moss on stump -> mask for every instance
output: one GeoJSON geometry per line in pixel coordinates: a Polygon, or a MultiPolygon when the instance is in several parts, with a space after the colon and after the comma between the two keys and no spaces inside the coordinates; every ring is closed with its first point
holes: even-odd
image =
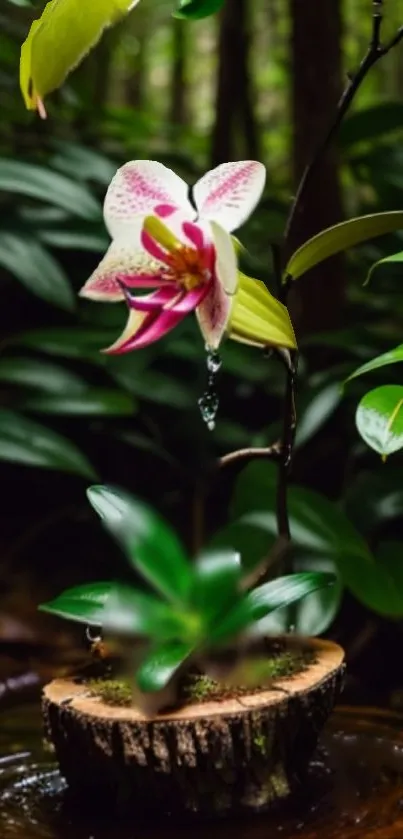
{"type": "Polygon", "coordinates": [[[260,811],[289,796],[295,780],[307,764],[315,748],[319,734],[339,694],[344,667],[342,650],[334,643],[314,640],[312,646],[316,660],[300,674],[283,680],[278,688],[219,701],[214,700],[192,705],[149,719],[135,709],[110,706],[86,694],[83,686],[67,680],[55,680],[43,690],[43,711],[47,738],[54,744],[61,771],[73,792],[87,796],[91,794],[117,811],[190,812],[206,815],[242,811],[260,811]]]}

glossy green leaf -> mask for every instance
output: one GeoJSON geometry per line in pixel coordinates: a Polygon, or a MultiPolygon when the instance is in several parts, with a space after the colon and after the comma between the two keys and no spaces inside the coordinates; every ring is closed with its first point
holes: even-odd
{"type": "Polygon", "coordinates": [[[202,618],[207,624],[212,621],[221,613],[230,606],[233,601],[239,596],[242,567],[239,553],[229,549],[220,550],[210,550],[198,558],[194,566],[194,582],[190,600],[195,609],[199,611],[202,618]]]}
{"type": "Polygon", "coordinates": [[[132,565],[149,583],[169,600],[175,603],[186,604],[192,581],[191,567],[187,560],[182,547],[175,533],[153,510],[124,491],[106,486],[93,486],[88,491],[88,498],[93,507],[100,516],[104,524],[125,551],[132,565]]]}
{"type": "Polygon", "coordinates": [[[319,589],[334,585],[335,579],[333,575],[317,572],[297,573],[273,580],[258,587],[249,592],[221,621],[217,621],[216,628],[212,637],[213,641],[220,642],[244,630],[252,624],[261,620],[275,610],[292,605],[308,595],[319,589]]]}
{"type": "Polygon", "coordinates": [[[289,608],[278,609],[257,623],[252,629],[253,635],[270,635],[283,634],[292,631],[299,635],[310,637],[318,636],[326,631],[332,624],[340,608],[343,590],[343,586],[333,559],[316,556],[295,556],[295,548],[293,555],[293,571],[298,573],[312,571],[320,571],[331,575],[334,579],[334,585],[320,589],[308,595],[294,605],[291,612],[289,608]]]}
{"type": "Polygon", "coordinates": [[[59,365],[40,359],[29,357],[14,357],[6,358],[0,359],[0,382],[10,383],[16,386],[22,386],[30,389],[34,389],[55,395],[62,395],[66,398],[82,393],[88,388],[87,382],[75,373],[59,365]]]}
{"type": "Polygon", "coordinates": [[[174,14],[174,17],[193,20],[205,18],[218,12],[223,6],[226,0],[180,0],[179,7],[174,14]]]}
{"type": "Polygon", "coordinates": [[[0,410],[0,459],[29,466],[32,466],[77,474],[93,480],[96,474],[88,460],[71,441],[46,427],[10,411],[0,410]]]}
{"type": "Polygon", "coordinates": [[[8,271],[17,279],[31,292],[51,304],[67,310],[73,310],[75,306],[75,297],[68,279],[58,262],[54,259],[52,255],[37,242],[25,235],[19,235],[15,233],[2,230],[0,234],[0,265],[8,271]]]}
{"type": "Polygon", "coordinates": [[[356,414],[356,423],[358,431],[367,444],[385,459],[389,455],[403,448],[403,387],[396,385],[386,385],[370,391],[363,398],[359,404],[356,414]]]}
{"type": "Polygon", "coordinates": [[[105,28],[115,23],[135,6],[138,0],[98,0],[87,4],[84,13],[81,0],[52,0],[47,3],[40,19],[34,21],[21,51],[20,84],[27,108],[33,110],[38,109],[43,117],[43,100],[46,95],[61,86],[67,76],[81,61],[100,38],[105,28]]]}
{"type": "Polygon", "coordinates": [[[347,382],[359,376],[388,365],[403,361],[403,343],[394,349],[380,355],[359,367],[347,378],[347,382]]]}
{"type": "Polygon", "coordinates": [[[40,611],[46,612],[50,614],[91,625],[101,626],[103,622],[103,617],[108,599],[115,584],[110,582],[94,582],[66,590],[53,600],[39,606],[40,611]]]}
{"type": "Polygon", "coordinates": [[[72,215],[89,220],[101,220],[101,206],[86,187],[50,169],[38,165],[0,157],[0,191],[13,194],[17,194],[33,198],[66,210],[72,215]]]}
{"type": "Polygon", "coordinates": [[[112,588],[103,616],[102,625],[105,630],[131,636],[142,636],[166,642],[166,641],[187,636],[187,615],[179,612],[165,602],[150,594],[125,585],[119,585],[112,588]]]}
{"type": "Polygon", "coordinates": [[[324,230],[303,244],[291,257],[286,267],[285,274],[297,279],[316,265],[330,257],[347,249],[382,235],[403,229],[403,211],[392,211],[390,212],[378,213],[351,219],[335,226],[324,230]]]}
{"type": "Polygon", "coordinates": [[[42,396],[28,397],[20,402],[22,408],[36,413],[93,416],[130,416],[135,413],[136,403],[130,395],[121,391],[104,388],[88,388],[85,392],[78,394],[51,394],[42,396]]]}
{"type": "Polygon", "coordinates": [[[171,642],[161,646],[149,654],[146,659],[140,666],[136,674],[136,681],[139,688],[143,693],[152,692],[156,692],[165,688],[192,653],[193,649],[190,645],[182,642],[171,642]]]}

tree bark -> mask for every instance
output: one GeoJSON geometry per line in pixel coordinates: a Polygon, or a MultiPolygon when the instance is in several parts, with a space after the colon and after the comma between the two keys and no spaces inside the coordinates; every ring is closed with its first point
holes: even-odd
{"type": "Polygon", "coordinates": [[[72,791],[81,798],[104,802],[107,808],[140,812],[190,812],[210,815],[229,812],[265,810],[291,794],[295,779],[306,767],[315,748],[319,734],[339,694],[344,670],[343,650],[332,642],[315,640],[310,643],[317,659],[301,673],[281,680],[274,689],[232,698],[187,705],[172,712],[149,718],[136,709],[108,706],[86,694],[85,685],[63,680],[52,681],[44,690],[43,711],[47,737],[54,746],[61,770],[72,791]]]}
{"type": "MultiPolygon", "coordinates": [[[[306,166],[312,158],[316,148],[333,118],[342,87],[341,54],[341,0],[290,0],[290,11],[292,18],[292,108],[293,130],[293,178],[296,186],[306,166]]],[[[339,325],[344,301],[345,282],[343,257],[335,257],[312,271],[301,280],[291,299],[291,308],[296,308],[298,332],[320,331],[339,325]]],[[[339,178],[339,163],[337,147],[332,146],[323,157],[311,181],[297,215],[289,244],[288,255],[304,242],[322,229],[337,223],[342,219],[342,205],[339,178]]]]}
{"type": "Polygon", "coordinates": [[[259,146],[258,129],[253,104],[253,95],[249,65],[250,32],[248,23],[249,9],[247,0],[226,0],[220,19],[219,48],[219,61],[216,97],[216,120],[212,136],[212,165],[235,159],[238,154],[255,159],[259,159],[259,146]]]}

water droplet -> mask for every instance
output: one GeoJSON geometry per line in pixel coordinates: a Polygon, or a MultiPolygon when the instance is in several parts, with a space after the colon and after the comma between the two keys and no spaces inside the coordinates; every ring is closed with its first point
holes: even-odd
{"type": "Polygon", "coordinates": [[[207,367],[208,371],[214,374],[218,372],[220,368],[222,363],[221,359],[219,355],[216,351],[209,351],[207,355],[207,367]]]}
{"type": "Polygon", "coordinates": [[[215,421],[219,405],[219,398],[216,389],[216,378],[221,366],[221,360],[219,354],[214,350],[206,346],[207,357],[206,361],[208,373],[207,384],[206,389],[203,395],[198,401],[199,406],[202,418],[211,432],[215,427],[215,421]]]}

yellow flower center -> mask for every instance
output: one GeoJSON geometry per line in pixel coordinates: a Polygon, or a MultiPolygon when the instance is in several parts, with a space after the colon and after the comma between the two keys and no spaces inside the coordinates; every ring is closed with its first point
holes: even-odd
{"type": "Polygon", "coordinates": [[[192,248],[184,245],[174,249],[176,250],[170,253],[167,259],[168,265],[167,278],[172,279],[186,289],[186,291],[190,291],[198,287],[206,282],[208,278],[202,255],[192,248]]]}

